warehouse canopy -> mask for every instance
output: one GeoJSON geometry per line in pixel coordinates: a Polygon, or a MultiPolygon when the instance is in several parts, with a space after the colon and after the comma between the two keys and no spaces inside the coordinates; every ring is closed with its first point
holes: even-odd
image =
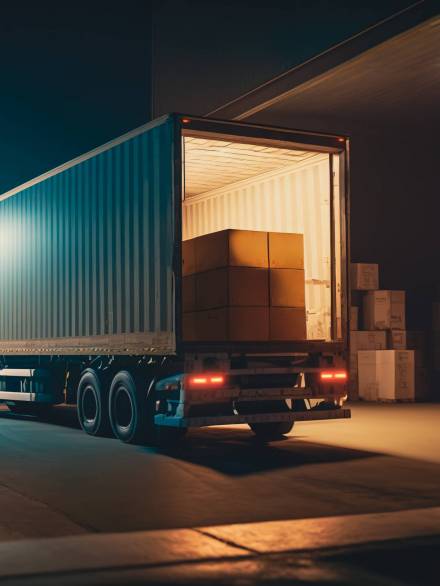
{"type": "Polygon", "coordinates": [[[437,3],[420,2],[395,17],[387,20],[274,79],[215,111],[209,114],[214,117],[270,123],[292,127],[298,126],[325,130],[331,124],[333,130],[349,133],[356,129],[386,126],[421,128],[440,122],[440,18],[437,3]]]}

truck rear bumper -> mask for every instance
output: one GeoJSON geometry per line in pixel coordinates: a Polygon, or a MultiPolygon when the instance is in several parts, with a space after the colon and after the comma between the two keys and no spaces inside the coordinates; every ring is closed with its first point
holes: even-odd
{"type": "Polygon", "coordinates": [[[307,421],[350,418],[351,414],[350,409],[341,409],[325,409],[321,410],[315,409],[310,410],[285,413],[274,413],[239,415],[213,416],[191,417],[174,417],[160,414],[155,416],[155,424],[161,426],[188,428],[221,425],[260,423],[282,422],[289,421],[307,421]]]}

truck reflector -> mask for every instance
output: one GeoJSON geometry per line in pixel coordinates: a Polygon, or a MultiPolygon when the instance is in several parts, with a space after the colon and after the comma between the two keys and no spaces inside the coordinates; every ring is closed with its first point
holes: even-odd
{"type": "Polygon", "coordinates": [[[331,381],[336,381],[340,382],[345,381],[348,379],[347,372],[345,371],[324,371],[320,373],[320,377],[321,381],[326,381],[324,382],[331,381]]]}

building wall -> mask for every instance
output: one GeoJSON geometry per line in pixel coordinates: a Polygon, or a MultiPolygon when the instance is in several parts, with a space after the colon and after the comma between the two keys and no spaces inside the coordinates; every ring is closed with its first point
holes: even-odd
{"type": "Polygon", "coordinates": [[[418,130],[408,129],[403,119],[401,128],[362,128],[362,122],[322,117],[318,119],[300,119],[275,117],[267,112],[262,112],[248,121],[327,132],[344,133],[350,135],[351,183],[351,256],[353,261],[378,262],[380,266],[380,287],[386,288],[404,289],[408,291],[408,322],[410,327],[430,327],[430,301],[434,294],[435,284],[440,282],[440,221],[437,211],[440,194],[440,151],[437,137],[428,124],[418,130]]]}

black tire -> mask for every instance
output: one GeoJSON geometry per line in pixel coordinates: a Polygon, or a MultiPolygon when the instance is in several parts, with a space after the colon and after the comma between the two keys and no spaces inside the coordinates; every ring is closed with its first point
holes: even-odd
{"type": "Polygon", "coordinates": [[[145,444],[155,446],[169,446],[173,444],[185,435],[186,429],[158,426],[154,425],[154,416],[156,412],[156,401],[154,391],[154,381],[150,381],[149,388],[145,376],[138,377],[127,371],[120,371],[115,376],[110,387],[109,404],[109,417],[114,435],[123,442],[134,444],[145,444]]]}
{"type": "Polygon", "coordinates": [[[77,413],[79,422],[83,430],[90,435],[97,436],[104,436],[109,434],[110,427],[108,413],[108,394],[106,386],[97,372],[92,369],[86,369],[82,375],[78,384],[77,401],[77,413]]]}
{"type": "Polygon", "coordinates": [[[19,402],[12,404],[8,404],[8,409],[13,413],[19,415],[29,415],[43,419],[48,418],[51,414],[53,409],[52,405],[48,404],[37,404],[25,402],[19,402]]]}
{"type": "MultiPolygon", "coordinates": [[[[268,441],[280,439],[287,434],[293,429],[294,423],[293,421],[281,421],[283,422],[250,423],[249,426],[256,436],[264,441],[268,441]]],[[[241,403],[238,409],[241,414],[246,413],[269,413],[288,412],[291,410],[285,401],[279,400],[277,401],[270,401],[248,402],[241,403]]]]}
{"type": "Polygon", "coordinates": [[[121,371],[116,374],[111,383],[109,397],[109,418],[112,430],[114,435],[123,442],[136,444],[145,443],[147,439],[148,423],[147,396],[146,389],[144,394],[143,394],[139,383],[129,371],[121,371]]]}

